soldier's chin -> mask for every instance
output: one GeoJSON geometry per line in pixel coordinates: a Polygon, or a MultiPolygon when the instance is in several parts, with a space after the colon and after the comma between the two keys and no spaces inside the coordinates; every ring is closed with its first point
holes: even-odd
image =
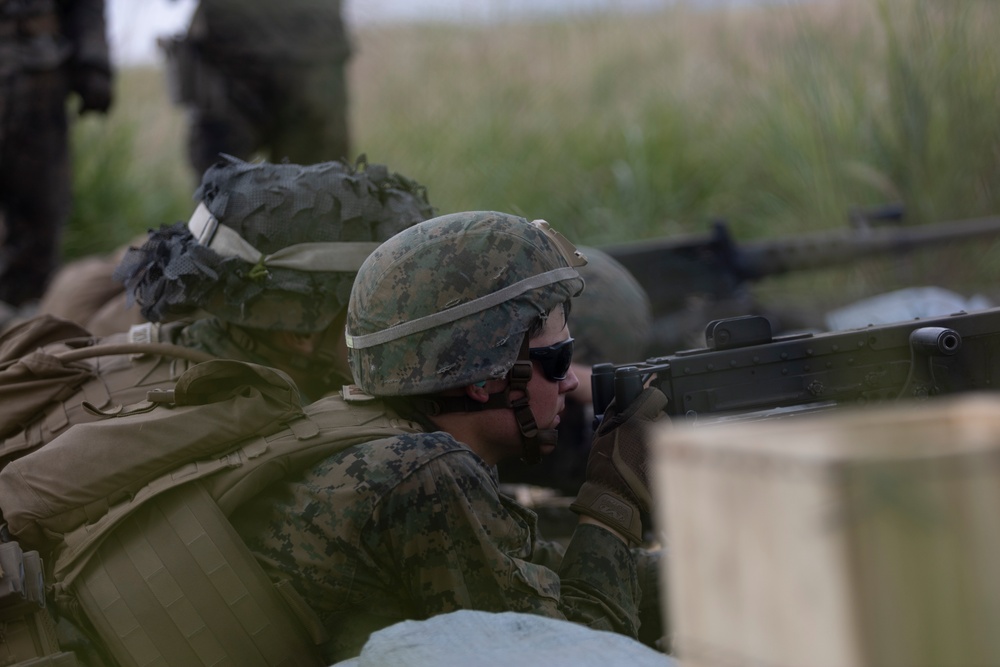
{"type": "Polygon", "coordinates": [[[547,456],[551,454],[555,451],[557,447],[557,443],[546,443],[540,445],[539,449],[541,456],[547,456]]]}

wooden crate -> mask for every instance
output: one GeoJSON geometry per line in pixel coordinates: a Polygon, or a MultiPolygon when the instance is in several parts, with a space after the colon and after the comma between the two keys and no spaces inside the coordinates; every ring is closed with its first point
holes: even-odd
{"type": "Polygon", "coordinates": [[[973,395],[863,410],[838,409],[803,417],[697,426],[675,424],[657,431],[653,447],[657,523],[669,555],[664,564],[674,649],[684,667],[953,667],[1000,665],[1000,396],[973,395]]]}

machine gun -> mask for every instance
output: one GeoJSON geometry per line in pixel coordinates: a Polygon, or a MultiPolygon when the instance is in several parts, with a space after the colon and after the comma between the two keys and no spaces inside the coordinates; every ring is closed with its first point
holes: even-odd
{"type": "Polygon", "coordinates": [[[989,237],[1000,237],[1000,216],[904,227],[894,224],[903,218],[903,209],[897,204],[851,213],[852,230],[737,243],[725,222],[716,221],[708,234],[650,240],[607,246],[601,248],[625,267],[645,289],[650,299],[654,318],[652,349],[677,349],[691,344],[688,338],[678,339],[679,335],[697,333],[703,323],[712,319],[749,312],[756,306],[749,301],[748,285],[763,278],[799,271],[835,267],[871,257],[900,255],[924,248],[938,248],[947,243],[966,242],[989,237]],[[704,308],[691,308],[692,301],[707,304],[704,308]]]}
{"type": "Polygon", "coordinates": [[[900,399],[920,399],[959,392],[1000,389],[1000,308],[827,333],[773,336],[768,318],[753,315],[711,321],[705,329],[706,347],[682,351],[629,365],[598,364],[593,367],[592,384],[595,415],[601,416],[613,398],[618,405],[628,405],[648,383],[659,388],[668,398],[667,414],[686,420],[778,417],[837,406],[871,404],[900,399]]]}

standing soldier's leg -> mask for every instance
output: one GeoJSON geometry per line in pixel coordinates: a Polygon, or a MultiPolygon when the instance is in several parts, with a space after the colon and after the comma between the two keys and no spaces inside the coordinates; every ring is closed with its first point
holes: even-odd
{"type": "Polygon", "coordinates": [[[277,160],[287,155],[292,162],[307,164],[342,159],[352,161],[354,157],[350,153],[347,89],[345,66],[344,61],[327,64],[303,65],[300,73],[292,78],[298,85],[286,87],[290,99],[283,105],[281,112],[282,121],[276,129],[272,145],[272,154],[277,160]]]}
{"type": "Polygon", "coordinates": [[[9,99],[5,101],[7,115],[0,157],[0,200],[3,206],[3,238],[0,247],[0,300],[13,305],[20,305],[40,297],[59,262],[61,232],[71,213],[71,183],[66,110],[65,103],[68,93],[66,74],[62,71],[16,73],[12,80],[9,99]]]}
{"type": "Polygon", "coordinates": [[[202,174],[212,165],[219,160],[219,154],[223,153],[247,160],[251,159],[258,147],[255,131],[238,110],[231,108],[224,110],[215,110],[209,111],[197,108],[189,109],[188,157],[197,181],[200,182],[202,174]]]}

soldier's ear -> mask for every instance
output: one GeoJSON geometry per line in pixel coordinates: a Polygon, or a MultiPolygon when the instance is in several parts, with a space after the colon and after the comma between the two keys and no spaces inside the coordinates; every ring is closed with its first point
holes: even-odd
{"type": "Polygon", "coordinates": [[[473,400],[477,402],[484,403],[489,400],[490,394],[485,388],[486,381],[481,382],[466,386],[465,389],[466,395],[473,400]]]}

